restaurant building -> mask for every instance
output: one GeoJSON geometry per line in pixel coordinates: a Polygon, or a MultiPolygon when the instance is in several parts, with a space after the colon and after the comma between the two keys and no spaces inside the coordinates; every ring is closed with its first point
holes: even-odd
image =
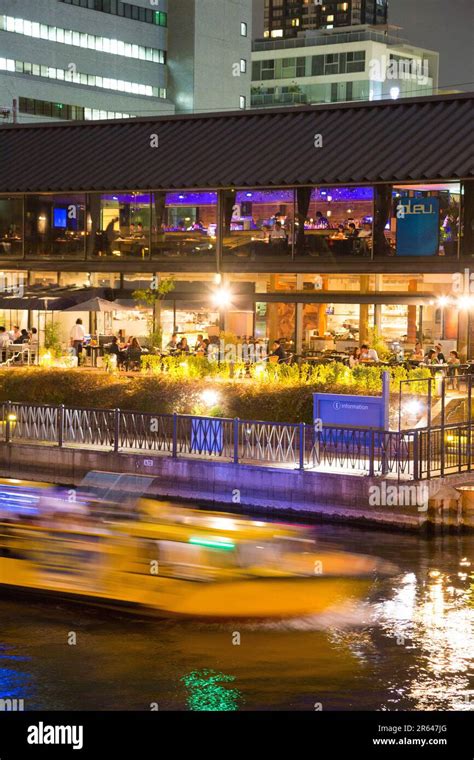
{"type": "Polygon", "coordinates": [[[149,313],[132,298],[132,291],[149,287],[160,278],[173,277],[175,287],[161,302],[161,319],[165,342],[175,328],[192,342],[198,333],[221,329],[238,336],[254,335],[263,339],[285,338],[298,351],[328,348],[352,335],[358,340],[372,339],[374,327],[386,341],[412,347],[418,338],[426,344],[442,339],[465,354],[472,347],[469,291],[474,252],[474,165],[472,145],[473,94],[214,114],[170,116],[95,123],[52,123],[45,125],[7,125],[0,129],[0,273],[6,285],[16,277],[25,284],[21,294],[5,287],[0,302],[0,322],[43,327],[49,313],[55,315],[67,340],[72,320],[81,314],[60,312],[65,303],[86,301],[94,294],[117,301],[117,311],[102,330],[145,336],[149,313]]]}

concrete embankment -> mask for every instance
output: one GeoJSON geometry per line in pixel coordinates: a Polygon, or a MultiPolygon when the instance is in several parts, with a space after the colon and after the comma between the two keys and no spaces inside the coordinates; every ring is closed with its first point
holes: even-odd
{"type": "Polygon", "coordinates": [[[221,506],[228,505],[237,510],[240,506],[248,512],[297,516],[317,520],[327,520],[420,531],[433,524],[465,529],[474,529],[474,506],[469,498],[462,499],[460,492],[444,483],[444,492],[435,496],[441,482],[432,481],[429,490],[427,484],[410,481],[399,483],[395,480],[345,474],[302,471],[296,469],[263,467],[189,458],[107,452],[88,449],[21,444],[11,445],[0,443],[0,476],[39,480],[77,486],[88,472],[96,470],[146,475],[155,478],[149,492],[157,497],[193,500],[221,506]]]}

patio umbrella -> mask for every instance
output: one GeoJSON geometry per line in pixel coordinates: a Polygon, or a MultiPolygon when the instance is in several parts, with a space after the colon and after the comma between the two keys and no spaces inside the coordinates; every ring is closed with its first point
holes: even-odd
{"type": "Polygon", "coordinates": [[[67,312],[95,312],[106,313],[116,311],[132,310],[132,307],[126,307],[122,306],[116,302],[109,301],[100,297],[96,297],[74,305],[64,310],[67,312]]]}

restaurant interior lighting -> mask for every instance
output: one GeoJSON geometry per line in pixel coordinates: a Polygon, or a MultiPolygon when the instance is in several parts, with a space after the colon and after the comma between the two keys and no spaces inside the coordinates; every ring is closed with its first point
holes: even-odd
{"type": "Polygon", "coordinates": [[[450,303],[450,299],[448,296],[442,295],[438,297],[437,302],[439,307],[443,308],[449,304],[450,303]]]}

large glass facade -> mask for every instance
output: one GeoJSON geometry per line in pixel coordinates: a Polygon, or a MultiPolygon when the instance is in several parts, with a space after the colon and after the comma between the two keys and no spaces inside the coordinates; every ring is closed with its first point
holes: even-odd
{"type": "Polygon", "coordinates": [[[309,261],[313,258],[354,257],[371,259],[381,257],[472,256],[473,192],[470,185],[457,182],[364,186],[229,189],[221,191],[136,191],[82,194],[56,194],[50,193],[0,197],[0,257],[70,260],[86,259],[153,261],[171,268],[173,260],[193,263],[194,272],[202,264],[212,272],[220,265],[219,252],[229,272],[243,264],[245,270],[260,269],[265,261],[281,262],[281,273],[288,262],[309,261]]]}
{"type": "Polygon", "coordinates": [[[44,195],[30,195],[25,197],[25,216],[24,220],[25,252],[25,257],[68,259],[84,257],[85,233],[85,195],[44,195]]]}

